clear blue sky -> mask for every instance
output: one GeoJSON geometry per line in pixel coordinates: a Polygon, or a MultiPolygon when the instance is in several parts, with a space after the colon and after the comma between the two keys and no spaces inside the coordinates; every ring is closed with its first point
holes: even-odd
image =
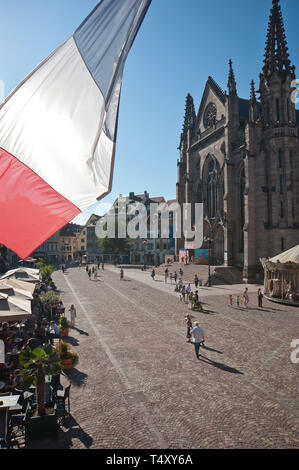
{"type": "MultiPolygon", "coordinates": [[[[233,60],[239,96],[249,98],[250,82],[253,78],[257,84],[262,65],[269,16],[272,0],[215,0],[211,3],[204,0],[153,0],[150,8],[128,58],[124,75],[113,187],[112,192],[103,202],[110,205],[119,194],[128,194],[131,190],[138,194],[146,190],[153,196],[163,196],[167,199],[174,199],[176,190],[178,147],[183,121],[186,94],[190,91],[198,109],[207,78],[210,74],[224,90],[227,86],[228,60],[233,60]]],[[[0,80],[4,80],[7,94],[42,60],[60,44],[69,37],[98,2],[94,0],[0,0],[1,7],[0,52],[0,80]]],[[[297,68],[299,78],[298,20],[299,14],[299,0],[280,0],[292,62],[297,68]]],[[[101,210],[94,206],[89,212],[101,210]]],[[[79,219],[82,224],[86,216],[79,219]]]]}

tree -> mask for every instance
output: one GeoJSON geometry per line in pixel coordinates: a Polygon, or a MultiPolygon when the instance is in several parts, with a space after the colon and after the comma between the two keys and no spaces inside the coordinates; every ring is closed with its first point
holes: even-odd
{"type": "MultiPolygon", "coordinates": [[[[98,240],[98,245],[102,253],[107,254],[111,254],[111,253],[115,255],[122,254],[128,252],[129,252],[132,247],[132,243],[130,239],[128,238],[118,238],[117,236],[114,238],[110,238],[106,237],[98,240]]],[[[116,219],[115,224],[115,230],[116,236],[118,233],[118,222],[116,219]]]]}
{"type": "Polygon", "coordinates": [[[36,384],[38,415],[40,416],[45,414],[45,375],[48,374],[52,375],[60,373],[62,369],[61,364],[57,356],[56,351],[50,344],[31,350],[29,347],[22,351],[19,356],[19,360],[20,364],[23,368],[19,374],[24,377],[22,384],[22,387],[29,387],[36,384]]]}
{"type": "Polygon", "coordinates": [[[49,281],[51,277],[51,276],[55,270],[52,266],[48,265],[45,265],[40,268],[40,274],[43,281],[49,281]]]}
{"type": "Polygon", "coordinates": [[[40,295],[40,301],[45,311],[51,312],[51,320],[52,318],[52,311],[60,300],[60,296],[52,290],[53,291],[42,292],[40,295]]]}

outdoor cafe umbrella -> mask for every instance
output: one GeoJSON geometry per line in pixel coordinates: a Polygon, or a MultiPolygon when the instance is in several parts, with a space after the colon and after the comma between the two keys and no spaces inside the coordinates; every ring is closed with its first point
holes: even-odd
{"type": "Polygon", "coordinates": [[[20,279],[26,282],[38,282],[40,281],[39,276],[39,270],[37,269],[21,267],[9,271],[4,274],[0,279],[1,280],[8,278],[11,278],[20,279]]]}
{"type": "Polygon", "coordinates": [[[10,296],[13,296],[20,297],[32,300],[33,298],[33,294],[35,289],[35,285],[33,283],[25,282],[14,279],[8,278],[9,279],[0,280],[0,293],[6,294],[10,296]]]}
{"type": "Polygon", "coordinates": [[[26,299],[22,299],[9,296],[6,294],[0,293],[0,322],[21,321],[31,317],[31,301],[26,299]]]}

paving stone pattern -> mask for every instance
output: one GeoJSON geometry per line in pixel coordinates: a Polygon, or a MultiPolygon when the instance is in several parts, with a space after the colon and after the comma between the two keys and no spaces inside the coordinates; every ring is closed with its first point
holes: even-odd
{"type": "Polygon", "coordinates": [[[186,342],[185,317],[189,308],[178,300],[178,296],[162,290],[163,278],[149,284],[149,273],[125,274],[125,279],[121,282],[118,270],[101,269],[99,281],[89,280],[84,268],[72,268],[65,274],[55,273],[53,277],[67,309],[73,302],[77,310],[77,328],[71,331],[69,340],[81,361],[64,379],[64,385],[71,381],[71,416],[63,422],[57,439],[37,442],[30,447],[37,448],[155,449],[246,448],[299,448],[298,404],[299,366],[291,363],[291,341],[299,336],[299,309],[265,302],[263,309],[257,309],[257,295],[250,292],[250,303],[247,309],[228,306],[228,291],[205,294],[206,290],[200,291],[204,312],[192,312],[193,320],[198,320],[206,335],[206,348],[201,350],[202,356],[198,361],[195,356],[193,345],[186,342]]]}

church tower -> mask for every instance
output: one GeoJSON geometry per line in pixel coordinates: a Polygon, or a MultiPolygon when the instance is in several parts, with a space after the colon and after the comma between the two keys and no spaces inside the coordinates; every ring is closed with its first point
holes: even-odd
{"type": "Polygon", "coordinates": [[[259,257],[270,257],[297,244],[299,239],[298,227],[299,215],[298,209],[299,195],[299,182],[295,170],[298,166],[298,131],[295,106],[291,99],[295,74],[295,67],[291,65],[281,10],[278,0],[273,0],[271,9],[266,43],[264,64],[260,78],[260,106],[257,102],[253,82],[251,86],[251,94],[249,104],[249,122],[246,128],[246,139],[247,155],[245,161],[247,195],[245,197],[245,209],[246,217],[244,275],[244,279],[252,279],[259,268],[259,257]]]}
{"type": "MultiPolygon", "coordinates": [[[[279,0],[272,0],[266,43],[264,60],[257,90],[253,79],[251,83],[249,100],[238,97],[237,84],[232,61],[229,61],[227,91],[223,91],[212,77],[208,77],[198,113],[196,115],[192,95],[187,96],[183,129],[180,142],[180,158],[178,165],[177,199],[180,204],[202,202],[204,207],[204,236],[209,236],[211,245],[204,244],[196,259],[200,264],[205,261],[206,251],[210,252],[210,259],[213,264],[238,267],[242,269],[244,281],[255,282],[262,279],[262,266],[259,259],[274,256],[298,244],[299,240],[299,168],[298,134],[299,114],[292,99],[296,88],[295,69],[290,59],[279,0]]],[[[177,254],[185,241],[183,237],[177,243],[177,254]]]]}

